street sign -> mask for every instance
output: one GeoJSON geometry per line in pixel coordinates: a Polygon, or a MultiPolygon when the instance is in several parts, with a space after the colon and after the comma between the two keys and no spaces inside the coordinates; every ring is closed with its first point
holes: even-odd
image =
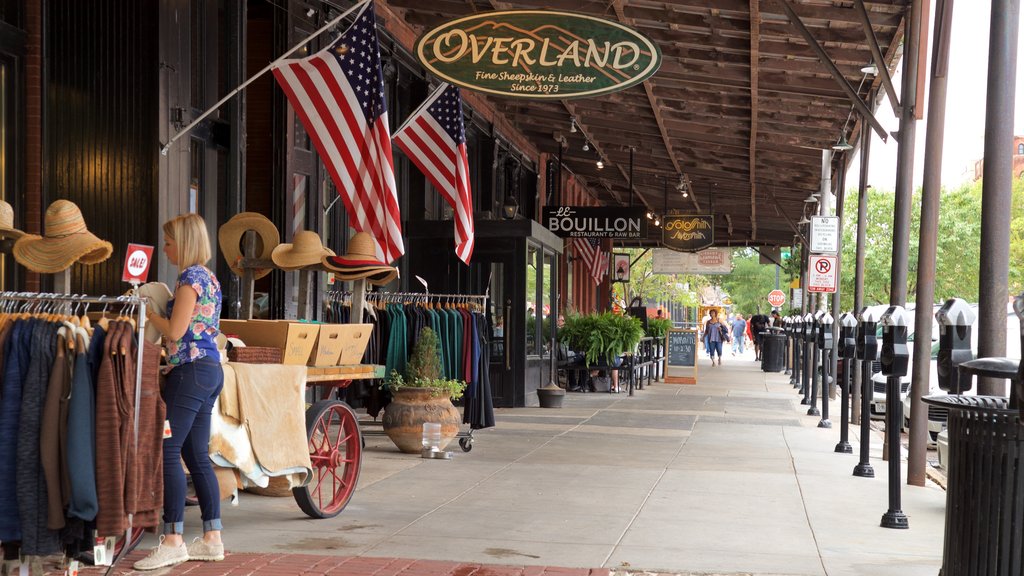
{"type": "Polygon", "coordinates": [[[834,293],[837,289],[837,283],[838,257],[829,255],[811,254],[809,258],[808,277],[808,284],[807,289],[809,293],[834,293]]]}
{"type": "Polygon", "coordinates": [[[129,244],[126,253],[125,262],[122,279],[124,282],[137,283],[141,283],[145,282],[151,262],[152,253],[154,248],[152,246],[133,244],[129,244]]]}
{"type": "Polygon", "coordinates": [[[767,299],[770,305],[777,308],[782,306],[786,302],[785,293],[779,289],[775,289],[768,294],[767,299]]]}
{"type": "Polygon", "coordinates": [[[815,253],[821,253],[834,254],[838,253],[839,247],[839,218],[834,216],[811,216],[810,252],[815,253]]]}

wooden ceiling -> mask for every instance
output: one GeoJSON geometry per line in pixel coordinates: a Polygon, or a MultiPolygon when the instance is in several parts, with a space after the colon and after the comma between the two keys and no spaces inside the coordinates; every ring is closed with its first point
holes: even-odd
{"type": "MultiPolygon", "coordinates": [[[[559,133],[567,138],[563,161],[606,206],[627,205],[629,197],[629,148],[634,147],[634,203],[662,213],[667,192],[668,211],[716,213],[716,245],[791,245],[794,237],[793,225],[802,217],[805,198],[820,188],[822,151],[834,145],[845,125],[848,138],[860,133],[859,113],[847,124],[853,103],[786,14],[786,1],[863,100],[879,83],[879,77],[866,77],[860,69],[873,60],[857,4],[850,0],[544,0],[387,0],[387,4],[415,29],[424,32],[451,19],[480,12],[511,9],[546,9],[575,11],[614,20],[640,31],[659,44],[664,60],[659,71],[646,82],[623,91],[587,100],[537,101],[487,96],[488,101],[543,151],[557,154],[559,133]],[[682,173],[692,182],[690,198],[684,198],[674,188],[682,173]],[[570,133],[571,118],[575,118],[579,131],[570,133]],[[595,164],[600,157],[606,165],[601,170],[595,164]],[[587,138],[591,150],[582,150],[587,138]]],[[[887,68],[891,70],[904,30],[905,0],[877,0],[864,3],[887,68]]]]}

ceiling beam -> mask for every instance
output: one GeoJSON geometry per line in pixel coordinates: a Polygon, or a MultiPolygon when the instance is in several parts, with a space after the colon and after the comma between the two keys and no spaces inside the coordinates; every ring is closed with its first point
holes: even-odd
{"type": "MultiPolygon", "coordinates": [[[[758,92],[759,50],[760,32],[759,27],[760,23],[759,0],[750,0],[750,74],[751,96],[750,119],[749,154],[751,240],[757,240],[757,221],[756,210],[757,204],[756,165],[759,97],[758,92]]],[[[729,223],[730,235],[732,226],[730,219],[729,223]]]]}
{"type": "Polygon", "coordinates": [[[854,5],[860,17],[864,31],[865,36],[872,55],[873,61],[883,84],[895,117],[899,119],[902,115],[902,106],[897,98],[895,89],[888,69],[882,54],[863,0],[855,0],[854,5]]]}

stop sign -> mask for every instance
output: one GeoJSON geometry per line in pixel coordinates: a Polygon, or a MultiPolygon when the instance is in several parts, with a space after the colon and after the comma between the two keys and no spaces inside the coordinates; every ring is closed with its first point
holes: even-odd
{"type": "Polygon", "coordinates": [[[768,302],[774,307],[778,307],[782,306],[785,302],[786,299],[783,291],[777,289],[770,292],[767,297],[768,302]]]}

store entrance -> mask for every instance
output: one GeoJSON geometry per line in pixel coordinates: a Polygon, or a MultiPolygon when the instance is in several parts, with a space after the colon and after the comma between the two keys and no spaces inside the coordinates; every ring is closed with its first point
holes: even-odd
{"type": "Polygon", "coordinates": [[[521,378],[517,378],[518,357],[517,348],[521,348],[514,324],[508,321],[513,317],[514,270],[513,259],[516,244],[512,241],[492,241],[478,243],[473,256],[473,267],[479,269],[483,276],[489,279],[489,298],[486,312],[491,330],[489,341],[489,377],[494,405],[498,407],[511,407],[516,405],[515,393],[518,388],[516,384],[521,378]]]}

